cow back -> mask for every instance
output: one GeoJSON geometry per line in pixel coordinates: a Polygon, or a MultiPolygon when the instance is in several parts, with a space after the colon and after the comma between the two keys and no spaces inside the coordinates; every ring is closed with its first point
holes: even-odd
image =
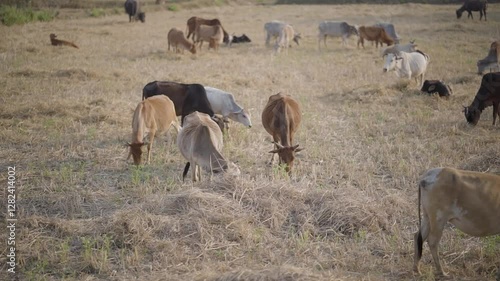
{"type": "Polygon", "coordinates": [[[292,146],[291,140],[294,133],[298,127],[301,121],[301,112],[299,104],[290,96],[279,93],[270,97],[267,104],[264,109],[262,115],[262,122],[264,127],[268,133],[274,136],[278,136],[283,146],[292,146]]]}
{"type": "Polygon", "coordinates": [[[202,85],[198,84],[187,84],[187,91],[182,108],[181,120],[181,124],[183,125],[185,116],[196,111],[207,114],[211,117],[213,117],[214,113],[207,97],[206,91],[202,85]]]}
{"type": "Polygon", "coordinates": [[[170,98],[174,104],[175,110],[177,116],[181,116],[185,98],[187,97],[188,86],[185,84],[167,81],[154,81],[147,84],[143,89],[143,99],[146,99],[152,96],[159,95],[164,95],[170,98]]]}

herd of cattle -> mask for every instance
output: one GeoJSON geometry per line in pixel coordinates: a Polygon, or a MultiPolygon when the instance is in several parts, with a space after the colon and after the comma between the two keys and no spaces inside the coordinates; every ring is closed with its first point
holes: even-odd
{"type": "MultiPolygon", "coordinates": [[[[252,126],[249,115],[235,100],[233,95],[218,89],[197,84],[187,84],[165,81],[154,81],[144,86],[142,100],[134,112],[132,125],[133,131],[130,152],[136,165],[141,163],[142,146],[147,145],[143,140],[145,133],[149,132],[149,137],[147,162],[150,162],[152,146],[155,134],[167,131],[172,126],[178,131],[177,144],[181,153],[187,161],[183,173],[183,181],[192,163],[192,181],[200,180],[202,169],[210,174],[225,172],[239,175],[240,169],[222,154],[223,132],[229,129],[229,118],[248,127],[252,126]],[[181,126],[178,125],[177,116],[181,116],[181,126]]],[[[419,214],[419,229],[414,238],[415,249],[414,271],[419,273],[419,262],[421,258],[423,242],[428,242],[438,275],[444,275],[438,256],[438,245],[447,222],[452,223],[463,232],[473,236],[484,236],[500,234],[500,176],[490,174],[446,168],[434,168],[424,173],[419,182],[418,198],[423,217],[419,214]]],[[[397,76],[403,78],[415,78],[424,92],[436,93],[445,98],[452,94],[451,88],[439,80],[423,80],[430,57],[418,49],[416,43],[402,44],[393,24],[381,23],[371,26],[354,26],[342,21],[324,21],[319,24],[318,47],[326,46],[326,37],[341,37],[343,44],[347,44],[347,37],[358,36],[358,45],[364,47],[364,40],[375,42],[376,47],[387,45],[383,52],[385,59],[384,72],[394,70],[397,76]]],[[[273,138],[272,163],[276,153],[279,157],[279,162],[284,164],[287,173],[291,175],[295,154],[303,149],[293,143],[293,137],[301,122],[300,105],[290,96],[280,93],[270,96],[261,116],[264,128],[273,138]]],[[[168,43],[176,52],[186,49],[195,54],[205,40],[215,50],[224,42],[228,44],[252,41],[245,35],[238,37],[229,35],[218,19],[207,20],[199,17],[191,17],[187,22],[187,38],[180,29],[172,28],[168,34],[168,43]]],[[[476,126],[483,110],[489,106],[493,105],[493,126],[499,113],[500,93],[500,72],[490,72],[483,76],[479,89],[472,103],[463,112],[468,123],[476,126]]],[[[265,46],[275,39],[274,52],[287,51],[292,40],[298,45],[301,38],[292,25],[278,21],[270,21],[263,26],[266,33],[265,46]]],[[[498,51],[500,40],[491,44],[488,56],[477,62],[478,71],[481,75],[486,70],[498,69],[498,51]]],[[[480,21],[484,15],[486,21],[486,0],[467,0],[455,13],[458,19],[465,10],[472,19],[472,11],[480,11],[480,21]]],[[[144,21],[146,16],[140,9],[138,0],[126,0],[125,7],[131,21],[137,19],[144,21]]],[[[496,279],[500,280],[500,269],[496,279]]]]}

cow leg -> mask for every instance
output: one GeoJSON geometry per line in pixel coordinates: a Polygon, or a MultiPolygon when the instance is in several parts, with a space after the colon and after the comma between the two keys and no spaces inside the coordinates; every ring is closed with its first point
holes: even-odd
{"type": "Polygon", "coordinates": [[[498,111],[499,103],[493,103],[493,126],[494,126],[496,122],[496,118],[498,114],[500,117],[500,113],[498,111]]]}
{"type": "Polygon", "coordinates": [[[441,276],[445,276],[447,275],[442,269],[438,253],[438,246],[443,233],[444,228],[447,221],[444,217],[440,218],[436,218],[437,214],[430,216],[429,219],[430,231],[428,237],[428,242],[431,253],[433,258],[437,273],[437,275],[441,276]]]}
{"type": "Polygon", "coordinates": [[[154,140],[155,135],[155,131],[151,131],[149,135],[149,139],[150,139],[148,144],[147,147],[148,149],[147,164],[150,164],[151,153],[154,140]]]}
{"type": "Polygon", "coordinates": [[[323,39],[324,39],[324,47],[326,48],[327,47],[326,43],[327,35],[325,35],[323,39]]]}
{"type": "MultiPolygon", "coordinates": [[[[278,138],[274,136],[273,135],[274,145],[274,150],[278,149],[278,146],[275,144],[279,142],[278,138]]],[[[272,153],[272,155],[271,159],[269,163],[269,165],[272,165],[274,162],[275,154],[277,153],[272,153]]]]}

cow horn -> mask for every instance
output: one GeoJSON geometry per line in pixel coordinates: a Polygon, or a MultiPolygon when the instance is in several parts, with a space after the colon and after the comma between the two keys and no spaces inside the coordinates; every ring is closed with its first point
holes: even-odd
{"type": "Polygon", "coordinates": [[[285,147],[280,144],[281,143],[276,142],[272,142],[279,148],[277,149],[281,149],[285,147]]]}

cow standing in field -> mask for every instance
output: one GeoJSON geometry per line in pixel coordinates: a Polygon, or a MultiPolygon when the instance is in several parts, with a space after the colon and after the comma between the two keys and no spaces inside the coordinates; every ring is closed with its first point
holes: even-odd
{"type": "Polygon", "coordinates": [[[184,37],[184,33],[180,30],[176,28],[172,28],[168,33],[167,37],[168,41],[168,48],[169,52],[170,50],[171,45],[172,47],[176,53],[180,52],[184,53],[184,49],[189,50],[192,54],[196,54],[196,48],[195,44],[191,42],[184,37]]]}
{"type": "Polygon", "coordinates": [[[480,13],[480,20],[482,20],[483,14],[486,22],[487,20],[486,12],[487,8],[487,1],[485,0],[465,0],[464,4],[458,9],[456,11],[457,20],[461,18],[463,12],[466,11],[468,12],[468,19],[469,17],[473,20],[473,16],[472,11],[479,11],[480,13]]]}
{"type": "Polygon", "coordinates": [[[129,23],[138,19],[139,20],[143,23],[145,22],[145,13],[141,11],[140,5],[140,1],[138,0],[126,0],[125,4],[124,5],[126,13],[129,15],[129,23]]]}
{"type": "Polygon", "coordinates": [[[430,249],[438,276],[446,275],[443,270],[439,259],[438,248],[445,226],[449,222],[462,232],[472,236],[481,237],[500,234],[500,176],[484,173],[446,168],[435,168],[427,171],[421,176],[418,189],[419,221],[419,230],[414,236],[414,244],[415,250],[413,270],[419,274],[419,262],[422,256],[423,244],[427,240],[430,249]],[[419,214],[422,207],[422,216],[419,214]]]}
{"type": "Polygon", "coordinates": [[[360,43],[364,49],[364,41],[365,39],[369,41],[375,41],[376,47],[377,49],[379,42],[382,47],[384,42],[386,44],[389,46],[394,44],[394,40],[388,35],[382,27],[365,26],[361,26],[358,31],[359,33],[359,37],[357,45],[359,49],[359,47],[360,43]]]}
{"type": "Polygon", "coordinates": [[[464,105],[464,114],[466,119],[469,124],[474,125],[478,123],[481,114],[484,109],[489,106],[493,105],[493,125],[495,125],[497,115],[500,116],[499,108],[500,98],[500,71],[495,73],[488,73],[483,76],[480,87],[473,101],[470,106],[466,107],[464,105]]]}
{"type": "Polygon", "coordinates": [[[230,43],[230,39],[229,41],[230,36],[229,35],[223,27],[219,19],[215,18],[216,19],[206,19],[199,17],[194,16],[190,18],[189,18],[187,22],[187,31],[186,29],[187,36],[185,36],[189,39],[191,35],[193,35],[192,39],[194,43],[195,41],[195,35],[194,35],[197,30],[199,26],[204,25],[211,26],[220,25],[222,29],[223,35],[223,42],[227,44],[230,43]]]}
{"type": "Polygon", "coordinates": [[[212,108],[215,114],[220,114],[223,116],[223,120],[226,125],[225,128],[228,132],[229,126],[229,119],[231,119],[242,124],[247,127],[252,127],[252,125],[249,114],[240,106],[235,102],[234,96],[230,93],[211,87],[204,87],[209,101],[212,108]]]}
{"type": "Polygon", "coordinates": [[[301,112],[299,104],[292,98],[288,95],[278,93],[270,97],[262,113],[262,124],[267,132],[272,135],[275,149],[269,152],[272,153],[271,164],[274,162],[274,156],[277,152],[279,156],[279,162],[280,164],[284,163],[286,165],[285,170],[290,176],[295,158],[295,153],[302,150],[298,144],[293,146],[293,137],[301,121],[301,112]]]}
{"type": "Polygon", "coordinates": [[[152,147],[156,133],[157,134],[165,132],[172,126],[179,132],[179,128],[173,103],[168,97],[162,95],[158,96],[152,97],[139,103],[137,106],[133,116],[132,127],[133,131],[132,136],[132,141],[128,145],[130,149],[128,160],[132,154],[135,166],[141,164],[142,152],[142,146],[147,145],[148,152],[147,161],[148,165],[150,163],[152,147]],[[149,132],[149,143],[143,143],[144,135],[149,132]]]}
{"type": "Polygon", "coordinates": [[[384,73],[393,70],[394,70],[397,76],[401,78],[406,78],[410,79],[414,77],[418,85],[421,87],[423,84],[425,74],[429,60],[429,57],[424,53],[420,51],[409,53],[404,52],[390,53],[386,56],[386,60],[383,69],[384,73]],[[420,82],[418,81],[420,77],[420,82]]]}
{"type": "Polygon", "coordinates": [[[320,43],[323,39],[325,48],[326,48],[326,39],[329,35],[329,37],[342,37],[342,45],[347,45],[347,40],[350,36],[354,35],[359,36],[358,32],[355,26],[350,25],[346,22],[330,21],[324,21],[319,24],[318,28],[319,32],[318,39],[318,49],[321,45],[320,43]]]}
{"type": "Polygon", "coordinates": [[[291,45],[290,46],[290,41],[294,38],[296,33],[295,32],[292,26],[287,24],[282,29],[279,33],[279,35],[274,48],[275,52],[275,53],[279,53],[280,51],[284,49],[286,54],[288,54],[288,49],[291,45]]]}
{"type": "Polygon", "coordinates": [[[201,168],[210,173],[230,172],[236,175],[240,174],[238,167],[233,163],[227,160],[221,153],[223,146],[223,138],[222,133],[217,124],[206,114],[198,112],[193,112],[185,117],[183,126],[178,134],[177,143],[181,153],[188,161],[183,172],[183,181],[192,162],[192,182],[201,180],[201,168]]]}
{"type": "MultiPolygon", "coordinates": [[[[288,25],[289,24],[279,21],[275,20],[270,22],[265,23],[264,28],[266,32],[266,36],[265,45],[269,47],[271,38],[276,38],[278,41],[278,39],[284,28],[284,27],[288,25]]],[[[299,39],[301,39],[301,37],[300,33],[296,33],[294,32],[293,36],[293,40],[298,46],[299,44],[299,39]]]]}

